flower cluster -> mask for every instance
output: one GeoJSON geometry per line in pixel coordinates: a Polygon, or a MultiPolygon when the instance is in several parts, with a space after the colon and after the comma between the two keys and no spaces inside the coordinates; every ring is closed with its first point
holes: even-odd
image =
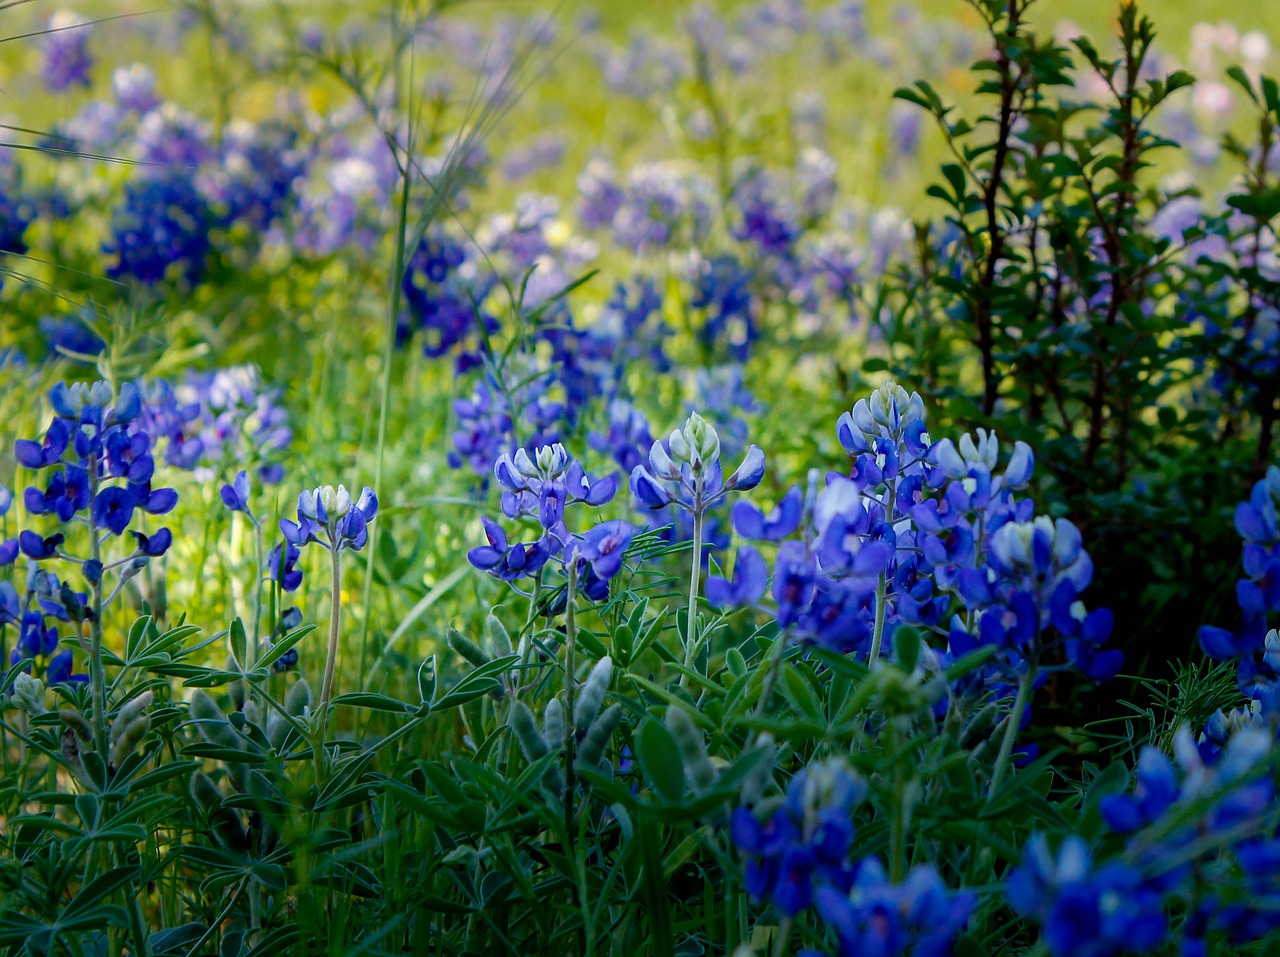
{"type": "Polygon", "coordinates": [[[397,320],[397,343],[402,345],[417,332],[421,332],[424,355],[434,358],[457,351],[457,371],[462,372],[480,362],[477,340],[481,325],[489,335],[497,331],[496,321],[479,311],[479,305],[488,293],[489,284],[481,280],[467,248],[440,229],[422,237],[407,265],[402,283],[402,289],[407,309],[397,320]]]}
{"type": "Polygon", "coordinates": [[[333,553],[348,550],[360,551],[368,541],[368,526],[378,514],[378,500],[372,488],[364,487],[358,500],[354,503],[344,485],[324,486],[300,493],[297,505],[297,520],[280,519],[280,529],[288,545],[299,547],[315,542],[333,553]]]}
{"type": "Polygon", "coordinates": [[[1248,501],[1239,504],[1235,513],[1235,526],[1243,540],[1243,577],[1236,583],[1236,596],[1242,615],[1238,627],[1233,631],[1210,625],[1202,626],[1199,633],[1200,646],[1209,657],[1221,661],[1239,659],[1237,672],[1240,691],[1259,703],[1268,717],[1280,713],[1280,641],[1274,628],[1268,631],[1268,625],[1280,612],[1280,485],[1280,467],[1272,466],[1254,486],[1248,501]]]}
{"type": "Polygon", "coordinates": [[[91,82],[89,74],[94,62],[88,48],[88,22],[68,11],[59,11],[50,18],[44,38],[44,54],[43,75],[46,86],[51,92],[60,93],[75,87],[89,87],[91,82]]]}
{"type": "Polygon", "coordinates": [[[539,577],[544,567],[552,560],[576,569],[581,593],[596,602],[608,596],[610,580],[622,569],[622,558],[634,535],[634,527],[624,521],[602,522],[581,535],[570,531],[565,520],[566,508],[578,504],[597,509],[613,500],[619,483],[615,477],[592,478],[559,444],[539,447],[532,457],[521,448],[514,455],[503,453],[494,464],[493,474],[502,490],[501,507],[506,518],[535,520],[542,534],[534,542],[511,544],[502,526],[488,518],[482,518],[487,544],[471,549],[467,556],[472,565],[509,584],[526,577],[539,577]]]}
{"type": "Polygon", "coordinates": [[[746,857],[745,885],[752,898],[772,904],[784,918],[793,918],[811,907],[836,940],[838,957],[869,955],[945,954],[967,923],[977,899],[972,893],[951,893],[932,866],[914,867],[901,884],[891,883],[881,862],[873,857],[853,859],[854,811],[865,795],[865,785],[838,759],[809,765],[793,777],[784,796],[762,821],[757,812],[743,806],[735,810],[729,828],[733,842],[746,857]]]}
{"type": "Polygon", "coordinates": [[[190,372],[176,385],[160,380],[139,384],[145,400],[136,427],[166,441],[164,459],[170,466],[193,471],[202,478],[228,473],[232,468],[245,462],[254,462],[257,477],[272,485],[283,478],[283,467],[274,458],[286,449],[293,438],[279,390],[265,385],[257,368],[250,366],[235,366],[207,372],[190,372]]]}
{"type": "MultiPolygon", "coordinates": [[[[123,384],[118,397],[108,383],[98,382],[92,385],[59,383],[49,394],[55,415],[42,441],[18,440],[13,451],[21,467],[49,472],[48,484],[44,488],[28,487],[23,502],[32,515],[53,515],[60,524],[86,523],[95,537],[101,529],[121,537],[139,512],[161,516],[176,506],[177,494],[172,488],[152,488],[154,468],[151,435],[134,425],[143,407],[140,392],[133,383],[123,384]]],[[[136,554],[113,564],[127,568],[122,574],[135,574],[148,558],[164,554],[172,540],[171,532],[163,528],[148,535],[135,530],[136,554]]],[[[19,535],[20,548],[29,558],[40,560],[63,555],[61,547],[67,536],[61,531],[46,538],[27,529],[19,535]]],[[[105,566],[94,557],[83,561],[84,574],[91,583],[99,581],[105,566]]]]}
{"type": "Polygon", "coordinates": [[[77,632],[81,613],[87,602],[86,594],[74,592],[61,583],[57,577],[43,568],[32,565],[24,602],[11,582],[0,582],[0,630],[10,624],[18,627],[18,635],[9,656],[9,665],[16,665],[28,659],[30,663],[23,670],[51,685],[67,682],[80,683],[87,681],[87,675],[75,674],[72,648],[60,648],[59,626],[67,625],[77,632]]]}
{"type": "Polygon", "coordinates": [[[1180,928],[1183,954],[1208,954],[1210,935],[1222,933],[1235,949],[1259,939],[1280,925],[1275,906],[1280,894],[1272,869],[1280,851],[1270,810],[1275,798],[1274,784],[1266,771],[1274,742],[1270,732],[1253,724],[1239,724],[1209,764],[1185,727],[1174,738],[1175,761],[1149,745],[1140,754],[1134,791],[1104,796],[1098,808],[1107,827],[1125,838],[1124,853],[1097,866],[1084,839],[1068,834],[1055,854],[1043,834],[1034,835],[1024,849],[1022,865],[1009,875],[1005,892],[1015,911],[1041,924],[1052,957],[1108,957],[1115,954],[1156,951],[1170,935],[1168,915],[1176,906],[1188,915],[1180,928]]]}

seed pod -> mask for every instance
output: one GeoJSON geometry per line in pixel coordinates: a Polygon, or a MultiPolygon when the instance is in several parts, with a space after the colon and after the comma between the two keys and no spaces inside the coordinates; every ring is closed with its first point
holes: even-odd
{"type": "Polygon", "coordinates": [[[595,719],[610,685],[612,673],[612,660],[607,656],[598,661],[581,687],[574,711],[574,727],[580,731],[589,727],[595,719]]]}
{"type": "Polygon", "coordinates": [[[79,739],[86,742],[91,741],[93,734],[92,727],[84,716],[79,712],[73,709],[59,709],[59,716],[68,729],[74,732],[79,739]]]}
{"type": "Polygon", "coordinates": [[[718,773],[708,757],[702,733],[683,709],[673,706],[668,708],[666,716],[666,724],[674,739],[682,757],[687,779],[692,790],[699,793],[710,789],[715,783],[718,777],[718,773]]]}
{"type": "Polygon", "coordinates": [[[191,777],[190,792],[194,801],[201,809],[210,822],[212,834],[216,841],[229,850],[242,851],[248,849],[248,841],[242,823],[236,814],[222,805],[222,794],[212,780],[204,772],[196,771],[191,777]]]}
{"type": "Polygon", "coordinates": [[[262,723],[262,716],[261,707],[255,700],[248,700],[244,707],[243,712],[248,723],[260,727],[262,723]]]}
{"type": "Polygon", "coordinates": [[[604,750],[621,719],[622,709],[620,704],[616,703],[607,708],[590,726],[579,745],[575,763],[576,767],[594,768],[598,766],[603,756],[604,750]]]}
{"type": "Polygon", "coordinates": [[[284,704],[285,711],[293,717],[302,717],[311,702],[311,694],[309,686],[305,680],[299,679],[289,689],[286,694],[284,704]]]}
{"type": "Polygon", "coordinates": [[[491,613],[486,620],[486,624],[492,650],[496,657],[504,657],[512,654],[512,643],[509,633],[499,618],[491,613]]]}
{"type": "Polygon", "coordinates": [[[990,702],[975,714],[964,730],[962,740],[967,744],[987,735],[994,725],[999,711],[998,705],[994,702],[990,702]]]}
{"type": "Polygon", "coordinates": [[[447,643],[453,651],[476,667],[480,667],[488,663],[490,659],[479,646],[455,629],[450,628],[448,632],[447,643]]]}
{"type": "Polygon", "coordinates": [[[215,701],[203,690],[197,689],[192,695],[189,706],[189,713],[197,723],[198,733],[207,741],[228,747],[241,748],[241,740],[225,717],[215,701]]]}
{"type": "Polygon", "coordinates": [[[547,704],[543,718],[543,738],[549,750],[556,751],[564,747],[565,727],[563,707],[560,702],[559,698],[554,698],[547,704]]]}
{"type": "Polygon", "coordinates": [[[139,744],[150,728],[150,720],[145,709],[152,703],[153,695],[151,691],[146,691],[121,707],[112,725],[110,736],[110,760],[112,765],[118,768],[124,760],[139,744]]]}
{"type": "Polygon", "coordinates": [[[548,746],[537,730],[532,713],[523,702],[516,701],[512,705],[508,720],[508,725],[515,735],[522,752],[529,761],[536,761],[548,753],[548,746]]]}
{"type": "Polygon", "coordinates": [[[79,742],[76,733],[69,729],[61,735],[61,751],[64,759],[68,765],[78,771],[82,770],[79,742]]]}

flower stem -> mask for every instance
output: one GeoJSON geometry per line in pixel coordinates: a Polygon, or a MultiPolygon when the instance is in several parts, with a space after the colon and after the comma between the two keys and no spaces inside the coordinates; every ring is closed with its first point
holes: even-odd
{"type": "Polygon", "coordinates": [[[993,771],[988,793],[988,802],[994,796],[1010,759],[1021,720],[1021,716],[1026,706],[1036,674],[1036,668],[1034,662],[1029,662],[1027,670],[1021,678],[1011,713],[1007,719],[1007,723],[993,771]]]}
{"type": "Polygon", "coordinates": [[[566,836],[571,841],[574,831],[572,826],[573,814],[573,797],[575,786],[574,768],[576,733],[574,717],[575,703],[575,690],[576,616],[575,611],[577,575],[576,577],[576,559],[569,562],[565,617],[566,642],[565,647],[565,733],[563,745],[565,768],[564,815],[566,836]]]}
{"type": "MultiPolygon", "coordinates": [[[[109,759],[109,737],[108,733],[105,670],[103,654],[103,636],[101,619],[103,607],[101,574],[92,585],[92,606],[90,622],[90,672],[93,706],[93,727],[95,748],[105,764],[109,759]]],[[[91,508],[87,517],[91,558],[101,566],[101,544],[91,508]]],[[[88,471],[90,478],[90,501],[96,499],[99,485],[97,456],[89,456],[88,471]]]]}
{"type": "MultiPolygon", "coordinates": [[[[882,571],[878,577],[876,593],[876,607],[872,643],[868,658],[868,665],[874,665],[879,658],[887,614],[887,571],[882,571]]],[[[886,516],[886,520],[892,525],[895,502],[896,488],[891,484],[888,489],[886,516]]]]}
{"type": "MultiPolygon", "coordinates": [[[[703,484],[701,474],[696,478],[693,508],[693,552],[687,620],[684,664],[687,669],[692,669],[697,648],[696,622],[697,599],[699,594],[703,537],[704,512],[702,498],[703,484]]],[[[687,675],[681,674],[680,685],[686,688],[688,683],[687,675]]]]}
{"type": "Polygon", "coordinates": [[[322,738],[324,729],[327,727],[328,711],[332,696],[335,679],[335,669],[340,628],[341,608],[341,590],[340,551],[336,546],[331,549],[331,588],[332,594],[329,636],[320,702],[322,738]]]}
{"type": "Polygon", "coordinates": [[[262,526],[255,516],[249,515],[255,530],[255,555],[256,583],[252,637],[253,661],[257,662],[261,655],[260,634],[263,600],[264,549],[262,526]]]}

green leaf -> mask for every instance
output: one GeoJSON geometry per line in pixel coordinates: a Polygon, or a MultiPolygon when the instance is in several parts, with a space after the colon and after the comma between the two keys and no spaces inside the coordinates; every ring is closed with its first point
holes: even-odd
{"type": "Polygon", "coordinates": [[[404,713],[416,710],[412,705],[389,696],[372,692],[350,692],[336,696],[333,700],[333,704],[391,713],[404,713]]]}
{"type": "Polygon", "coordinates": [[[232,622],[228,631],[228,641],[233,658],[239,668],[244,669],[248,661],[247,638],[243,621],[237,616],[232,622]]]}
{"type": "Polygon", "coordinates": [[[655,794],[669,803],[678,803],[684,795],[684,766],[679,750],[673,737],[664,725],[652,719],[646,719],[636,737],[636,754],[643,773],[655,794]]]}
{"type": "Polygon", "coordinates": [[[893,645],[896,658],[901,668],[909,674],[913,672],[919,659],[922,641],[920,633],[916,628],[908,626],[901,626],[893,631],[893,645]]]}
{"type": "Polygon", "coordinates": [[[316,629],[315,624],[308,624],[290,632],[273,644],[255,663],[252,670],[257,671],[265,671],[304,638],[316,629]]]}
{"type": "Polygon", "coordinates": [[[113,868],[104,872],[83,886],[62,912],[59,923],[65,923],[68,919],[72,919],[103,902],[106,898],[136,882],[139,871],[137,867],[124,866],[113,868]]]}
{"type": "Polygon", "coordinates": [[[437,684],[437,671],[435,655],[430,655],[420,665],[417,674],[417,682],[421,703],[426,706],[432,701],[435,695],[437,684]]]}

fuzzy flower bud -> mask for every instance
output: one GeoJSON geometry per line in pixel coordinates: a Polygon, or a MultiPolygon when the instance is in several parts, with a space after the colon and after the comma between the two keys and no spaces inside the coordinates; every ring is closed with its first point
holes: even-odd
{"type": "Polygon", "coordinates": [[[13,687],[13,698],[16,705],[23,711],[33,717],[43,714],[46,710],[43,703],[45,687],[42,681],[25,673],[19,673],[14,680],[13,687]]]}

